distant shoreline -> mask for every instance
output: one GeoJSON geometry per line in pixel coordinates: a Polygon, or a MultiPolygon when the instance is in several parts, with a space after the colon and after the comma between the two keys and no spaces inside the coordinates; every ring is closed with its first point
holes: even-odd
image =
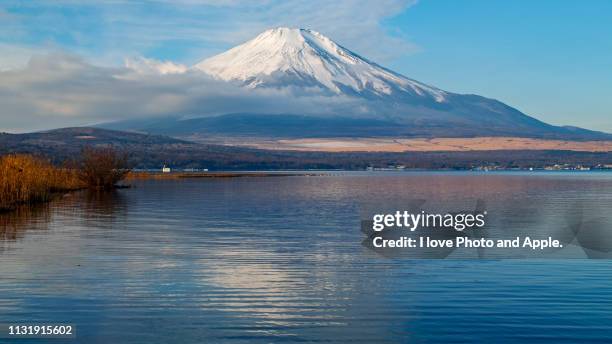
{"type": "Polygon", "coordinates": [[[202,172],[189,172],[175,171],[167,173],[155,171],[140,171],[132,172],[126,177],[125,181],[153,179],[162,180],[185,179],[247,178],[250,177],[291,177],[304,176],[308,177],[329,176],[347,174],[362,175],[366,176],[370,174],[383,173],[454,173],[464,173],[468,172],[479,173],[496,173],[494,172],[516,173],[612,173],[612,169],[583,169],[567,168],[551,169],[539,168],[535,169],[501,168],[488,168],[458,169],[448,168],[432,169],[410,168],[401,169],[393,168],[376,168],[366,170],[334,169],[324,170],[296,170],[292,171],[282,170],[250,171],[224,171],[202,172]]]}
{"type": "Polygon", "coordinates": [[[299,176],[318,176],[327,175],[324,173],[312,173],[300,172],[292,173],[268,171],[256,172],[258,171],[248,172],[182,172],[182,171],[163,173],[164,172],[142,171],[138,171],[136,172],[130,172],[126,177],[126,181],[136,180],[157,179],[167,180],[168,179],[186,179],[209,178],[233,178],[256,177],[276,177],[299,176]]]}

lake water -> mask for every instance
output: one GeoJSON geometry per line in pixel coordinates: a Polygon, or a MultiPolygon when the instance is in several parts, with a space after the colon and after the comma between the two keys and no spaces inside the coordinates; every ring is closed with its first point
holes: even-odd
{"type": "MultiPolygon", "coordinates": [[[[135,187],[108,194],[73,193],[46,205],[0,216],[0,323],[71,323],[77,326],[77,339],[5,341],[10,342],[88,343],[317,342],[496,342],[612,342],[612,259],[454,259],[409,259],[383,256],[361,245],[364,237],[359,224],[368,211],[402,206],[420,199],[426,209],[470,210],[478,200],[485,200],[492,229],[536,232],[571,226],[579,209],[581,222],[593,221],[606,231],[612,231],[612,173],[495,173],[429,172],[381,173],[335,173],[329,176],[255,177],[227,179],[152,181],[135,182],[135,187]]],[[[577,248],[583,257],[591,256],[577,248]]]]}

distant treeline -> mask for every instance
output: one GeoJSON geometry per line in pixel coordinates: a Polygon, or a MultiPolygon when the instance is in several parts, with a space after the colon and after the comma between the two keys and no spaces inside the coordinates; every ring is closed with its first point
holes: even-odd
{"type": "MultiPolygon", "coordinates": [[[[164,164],[173,168],[186,168],[217,170],[269,170],[302,169],[332,169],[363,170],[369,167],[377,168],[402,165],[406,168],[429,169],[469,169],[485,166],[496,166],[502,168],[541,168],[557,164],[592,166],[603,164],[612,164],[612,152],[540,151],[518,151],[514,150],[502,151],[434,152],[378,153],[360,152],[342,153],[275,151],[252,150],[232,147],[195,145],[175,147],[171,146],[143,147],[130,147],[126,154],[131,167],[141,169],[160,169],[164,164]]],[[[52,150],[27,152],[46,157],[59,164],[72,158],[74,154],[71,149],[58,148],[52,150]]]]}
{"type": "Polygon", "coordinates": [[[291,152],[249,151],[240,150],[225,152],[201,150],[162,150],[154,152],[130,151],[130,163],[137,168],[159,168],[164,164],[173,168],[206,168],[210,170],[273,170],[296,169],[332,169],[363,170],[369,167],[380,168],[391,166],[402,166],[406,168],[427,169],[469,169],[485,166],[497,166],[503,168],[540,168],[557,164],[592,166],[612,163],[612,153],[593,153],[566,151],[481,151],[459,152],[420,152],[398,153],[336,153],[314,152],[291,152]]]}
{"type": "Polygon", "coordinates": [[[371,167],[375,168],[402,165],[408,168],[435,169],[468,169],[484,166],[497,166],[503,168],[540,168],[557,164],[592,166],[600,164],[612,164],[612,152],[584,152],[551,150],[503,151],[427,152],[380,153],[356,152],[345,153],[274,151],[215,145],[198,144],[161,136],[122,132],[93,128],[69,128],[41,133],[19,134],[0,134],[0,155],[11,153],[25,153],[46,157],[58,165],[80,154],[84,147],[106,147],[111,146],[125,153],[131,167],[141,169],[160,169],[164,164],[173,168],[206,168],[210,170],[270,170],[293,169],[336,169],[361,170],[371,167]]]}

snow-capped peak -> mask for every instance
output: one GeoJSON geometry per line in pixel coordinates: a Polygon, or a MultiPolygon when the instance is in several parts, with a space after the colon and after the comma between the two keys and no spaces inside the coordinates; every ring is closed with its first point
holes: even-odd
{"type": "Polygon", "coordinates": [[[265,31],[253,39],[220,54],[204,60],[194,65],[193,69],[204,72],[216,78],[228,81],[239,81],[250,87],[275,87],[290,86],[320,87],[337,94],[373,94],[378,96],[407,95],[430,98],[437,102],[445,101],[446,92],[395,73],[365,59],[336,43],[327,37],[313,30],[280,27],[265,31]]]}

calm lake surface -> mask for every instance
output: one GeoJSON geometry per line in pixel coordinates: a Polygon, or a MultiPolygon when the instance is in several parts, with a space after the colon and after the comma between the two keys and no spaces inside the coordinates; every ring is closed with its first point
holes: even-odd
{"type": "Polygon", "coordinates": [[[93,343],[312,342],[495,342],[612,342],[612,260],[600,259],[448,259],[424,260],[385,258],[361,245],[364,236],[359,227],[365,211],[404,205],[421,198],[430,211],[473,209],[477,200],[485,200],[492,228],[531,231],[553,230],[567,225],[572,209],[581,208],[582,219],[594,219],[604,226],[612,222],[612,173],[499,173],[426,172],[382,173],[335,173],[329,176],[256,177],[227,179],[148,181],[135,182],[135,187],[108,194],[73,193],[49,204],[0,216],[0,323],[71,323],[77,326],[77,339],[31,339],[5,342],[93,343]]]}

